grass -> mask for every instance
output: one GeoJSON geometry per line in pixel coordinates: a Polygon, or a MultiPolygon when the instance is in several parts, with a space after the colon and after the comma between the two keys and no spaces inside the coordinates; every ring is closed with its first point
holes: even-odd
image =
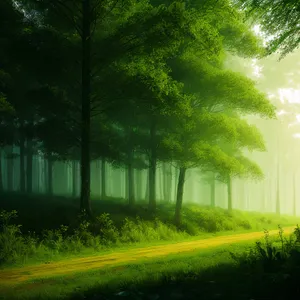
{"type": "Polygon", "coordinates": [[[41,195],[24,195],[17,193],[3,193],[1,197],[1,208],[5,210],[0,215],[0,221],[3,225],[0,234],[0,266],[5,267],[44,263],[60,260],[66,258],[80,257],[103,254],[117,250],[124,251],[138,247],[169,244],[185,240],[203,239],[214,236],[218,236],[276,228],[278,224],[285,226],[297,224],[297,219],[285,216],[279,217],[274,214],[262,214],[251,212],[234,211],[231,215],[225,209],[207,207],[191,204],[186,204],[183,209],[183,220],[181,228],[176,228],[172,223],[174,208],[174,204],[159,204],[155,214],[148,212],[146,204],[141,203],[131,210],[122,199],[107,199],[103,201],[92,201],[96,217],[93,222],[87,222],[84,216],[78,215],[78,199],[73,199],[62,197],[49,197],[41,195]]]}
{"type": "Polygon", "coordinates": [[[154,285],[174,275],[173,279],[177,278],[180,274],[186,274],[191,271],[204,270],[220,264],[234,264],[234,261],[229,252],[241,253],[247,250],[251,243],[246,243],[239,245],[235,245],[215,248],[213,251],[208,249],[180,255],[171,255],[167,257],[145,261],[141,260],[137,263],[125,264],[119,264],[113,267],[108,268],[95,271],[73,274],[69,276],[55,277],[50,277],[37,280],[15,286],[10,292],[6,290],[6,299],[16,299],[12,293],[17,292],[20,299],[33,299],[38,298],[40,294],[49,295],[50,297],[44,299],[66,299],[72,295],[75,289],[78,297],[86,292],[96,288],[105,293],[118,292],[125,290],[133,284],[138,284],[147,282],[154,285]],[[34,290],[29,287],[35,285],[34,290]]]}
{"type": "Polygon", "coordinates": [[[252,299],[298,299],[297,288],[295,276],[299,276],[295,271],[300,265],[300,255],[290,255],[297,245],[297,239],[271,238],[267,237],[253,246],[253,241],[198,251],[186,254],[172,255],[163,258],[148,260],[139,260],[138,262],[129,264],[123,263],[104,269],[78,273],[67,276],[43,278],[17,285],[12,288],[7,289],[2,288],[2,299],[8,299],[12,300],[19,299],[87,299],[91,300],[100,299],[129,299],[136,300],[141,299],[237,299],[241,300],[252,299]],[[284,279],[287,272],[289,276],[289,283],[284,279]],[[271,255],[269,249],[275,249],[271,255]]]}
{"type": "MultiPolygon", "coordinates": [[[[140,203],[133,209],[129,209],[123,199],[107,199],[103,201],[92,201],[96,217],[92,222],[88,222],[84,216],[78,214],[78,200],[61,197],[50,198],[42,195],[31,196],[15,193],[1,195],[0,238],[0,265],[7,270],[26,265],[44,263],[47,269],[47,263],[63,259],[128,251],[140,247],[154,245],[169,245],[188,240],[192,241],[205,238],[277,228],[278,224],[285,226],[297,224],[298,218],[250,212],[235,211],[230,215],[225,209],[200,206],[193,204],[186,204],[183,209],[183,223],[179,229],[173,225],[174,204],[159,204],[156,214],[149,213],[146,204],[140,203]]],[[[249,251],[250,242],[199,250],[190,253],[170,254],[161,258],[154,258],[128,263],[124,262],[102,269],[75,273],[71,275],[42,278],[8,287],[0,283],[0,299],[120,299],[146,299],[150,300],[169,299],[265,299],[295,299],[280,291],[277,286],[287,287],[297,294],[294,283],[299,276],[300,258],[297,251],[298,243],[282,239],[274,243],[267,237],[265,244],[259,243],[249,251]],[[286,281],[286,275],[292,283],[286,281]]]]}

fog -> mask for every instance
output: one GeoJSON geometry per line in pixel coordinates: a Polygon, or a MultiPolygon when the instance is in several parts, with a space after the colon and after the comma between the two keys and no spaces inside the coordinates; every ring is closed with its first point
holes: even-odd
{"type": "MultiPolygon", "coordinates": [[[[267,151],[247,153],[248,157],[257,162],[264,172],[265,178],[259,181],[248,179],[233,178],[232,187],[233,207],[237,209],[255,211],[276,212],[276,198],[280,200],[280,213],[287,214],[294,214],[294,201],[300,204],[300,192],[295,183],[299,180],[300,127],[299,118],[300,112],[299,108],[300,102],[299,91],[300,73],[297,66],[294,62],[299,61],[300,51],[296,51],[279,62],[276,54],[260,60],[248,60],[235,57],[228,57],[228,64],[232,70],[240,72],[255,80],[259,89],[269,94],[272,102],[277,108],[278,120],[265,120],[258,117],[247,117],[248,121],[256,125],[262,132],[266,143],[267,151]]],[[[56,195],[73,196],[79,197],[80,178],[79,161],[52,161],[53,191],[47,190],[47,182],[49,174],[49,162],[36,152],[33,157],[33,174],[32,193],[52,193],[56,195]]],[[[97,160],[91,162],[91,195],[96,199],[102,197],[127,198],[126,173],[124,168],[116,168],[113,164],[97,160]],[[105,188],[102,194],[102,174],[105,174],[105,188]]],[[[188,169],[183,196],[184,202],[193,202],[210,206],[212,189],[207,179],[207,175],[198,169],[188,169]]],[[[18,145],[2,147],[1,156],[3,189],[9,191],[20,191],[20,151],[18,145]]],[[[174,164],[158,162],[156,181],[156,196],[158,201],[175,202],[177,181],[179,172],[174,164]]],[[[135,170],[135,189],[137,201],[147,199],[148,175],[148,169],[135,170]]],[[[227,207],[227,187],[223,182],[215,181],[215,204],[220,207],[227,207]]],[[[296,214],[300,212],[300,205],[296,205],[296,214]]]]}

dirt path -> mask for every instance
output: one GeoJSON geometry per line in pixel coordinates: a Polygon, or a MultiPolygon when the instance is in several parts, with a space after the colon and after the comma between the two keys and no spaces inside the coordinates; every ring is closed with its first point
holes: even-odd
{"type": "MultiPolygon", "coordinates": [[[[211,248],[222,245],[236,243],[244,241],[248,241],[254,239],[258,239],[263,237],[263,232],[259,232],[231,235],[186,242],[142,248],[128,250],[127,252],[116,252],[112,254],[107,254],[99,256],[71,259],[53,263],[34,266],[28,266],[23,268],[8,270],[0,270],[0,280],[1,284],[15,285],[15,284],[34,279],[46,277],[51,277],[70,274],[71,273],[89,271],[94,269],[98,269],[103,267],[120,263],[129,263],[143,258],[153,258],[183,252],[187,252],[199,249],[211,248]]],[[[290,233],[295,229],[293,227],[283,229],[285,233],[290,233]]],[[[268,232],[272,235],[278,234],[278,230],[275,230],[268,232]]]]}

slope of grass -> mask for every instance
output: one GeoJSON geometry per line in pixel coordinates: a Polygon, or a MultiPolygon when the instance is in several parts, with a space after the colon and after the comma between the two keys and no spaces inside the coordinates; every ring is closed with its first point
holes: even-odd
{"type": "MultiPolygon", "coordinates": [[[[1,200],[0,209],[8,211],[15,210],[19,213],[15,223],[22,224],[22,230],[26,232],[30,231],[39,234],[46,229],[56,229],[61,225],[66,225],[70,228],[76,228],[78,224],[79,203],[79,199],[65,197],[59,196],[51,197],[44,195],[31,195],[16,193],[0,193],[1,200]]],[[[285,225],[293,225],[298,222],[299,218],[288,216],[277,216],[276,214],[251,212],[235,211],[231,215],[224,209],[218,207],[214,208],[192,204],[185,204],[183,208],[182,215],[183,224],[181,230],[185,230],[190,235],[196,235],[203,232],[215,232],[235,230],[260,230],[264,228],[276,228],[278,224],[285,225]]],[[[156,219],[169,226],[173,225],[174,204],[162,203],[158,203],[157,210],[155,214],[149,212],[147,208],[147,203],[139,203],[133,208],[129,208],[124,199],[108,198],[106,200],[92,199],[92,206],[96,216],[107,212],[117,228],[121,229],[125,219],[134,220],[138,217],[142,220],[152,222],[156,219]]]]}
{"type": "Polygon", "coordinates": [[[66,276],[42,278],[16,285],[8,288],[0,285],[0,292],[2,300],[29,299],[35,300],[40,299],[86,299],[90,300],[105,299],[122,299],[141,300],[168,299],[172,300],[195,299],[214,300],[212,299],[233,300],[259,299],[270,300],[299,299],[298,283],[300,262],[300,255],[297,249],[299,238],[299,229],[296,229],[297,239],[286,239],[281,235],[276,241],[267,237],[253,246],[253,242],[247,242],[188,253],[172,255],[162,258],[144,261],[140,260],[135,263],[121,264],[104,269],[83,272],[66,276]]]}
{"type": "Polygon", "coordinates": [[[183,220],[181,228],[176,228],[173,223],[174,204],[159,204],[155,214],[148,212],[146,204],[141,203],[130,209],[122,199],[108,199],[101,201],[93,200],[93,207],[96,217],[92,222],[88,222],[83,216],[78,215],[78,199],[73,199],[62,197],[49,197],[41,195],[24,195],[17,193],[9,194],[1,194],[1,205],[0,209],[4,209],[0,215],[0,257],[0,264],[4,266],[20,264],[47,262],[61,259],[65,257],[83,256],[107,252],[117,248],[130,248],[145,245],[170,243],[190,239],[199,239],[210,237],[214,235],[227,235],[233,233],[256,231],[261,231],[265,229],[275,229],[278,225],[287,226],[297,224],[297,219],[289,217],[279,217],[272,214],[264,215],[259,213],[235,211],[230,215],[225,209],[199,206],[194,204],[186,204],[183,209],[183,220]]]}

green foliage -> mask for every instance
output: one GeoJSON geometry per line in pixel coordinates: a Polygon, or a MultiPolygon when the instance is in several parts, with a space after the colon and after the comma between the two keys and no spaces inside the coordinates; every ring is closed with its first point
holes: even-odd
{"type": "Polygon", "coordinates": [[[110,218],[110,214],[108,213],[104,213],[102,214],[96,218],[96,223],[99,228],[100,235],[102,239],[104,244],[115,244],[119,239],[119,232],[117,228],[113,222],[110,218]]]}
{"type": "MultiPolygon", "coordinates": [[[[27,199],[27,205],[22,208],[24,201],[23,197],[19,205],[20,209],[18,216],[16,211],[2,211],[0,215],[2,224],[0,236],[1,263],[11,264],[26,261],[35,258],[42,261],[48,261],[55,257],[81,253],[87,249],[98,251],[111,247],[115,248],[124,245],[135,243],[150,243],[160,241],[170,241],[181,240],[207,232],[211,233],[252,229],[259,230],[265,227],[270,228],[281,222],[288,225],[289,221],[272,215],[264,217],[257,213],[245,213],[234,211],[230,216],[225,209],[204,207],[193,205],[183,206],[183,220],[180,228],[175,228],[172,221],[172,205],[158,205],[158,213],[154,216],[149,214],[143,207],[137,206],[135,210],[126,210],[126,206],[123,207],[111,200],[101,204],[101,209],[111,213],[99,212],[98,216],[93,220],[88,221],[84,214],[77,215],[77,223],[66,221],[76,219],[76,212],[69,208],[65,210],[60,199],[60,207],[54,211],[51,207],[56,204],[54,198],[48,201],[39,197],[36,204],[30,203],[33,199],[27,199]],[[29,212],[23,209],[30,209],[31,204],[39,211],[37,217],[32,214],[31,219],[28,219],[29,212]],[[32,224],[41,223],[42,228],[37,228],[37,234],[28,232],[25,228],[32,228],[32,224]],[[58,224],[63,221],[65,225],[57,225],[51,229],[47,229],[47,219],[51,219],[52,227],[54,223],[53,215],[58,224]],[[11,224],[15,217],[18,217],[18,222],[24,222],[22,234],[20,225],[11,224]]],[[[68,199],[64,199],[65,205],[69,206],[68,199]]],[[[9,203],[15,203],[11,199],[9,203]]]]}
{"type": "Polygon", "coordinates": [[[268,45],[268,54],[269,54],[278,50],[281,52],[281,58],[298,47],[299,43],[298,29],[299,19],[300,21],[299,12],[300,7],[299,5],[299,1],[295,0],[281,0],[277,1],[267,0],[235,0],[234,2],[239,7],[243,9],[249,19],[259,22],[262,26],[262,30],[267,34],[273,37],[268,45]]]}
{"type": "Polygon", "coordinates": [[[178,232],[174,227],[163,223],[159,220],[155,218],[154,222],[144,221],[137,217],[134,221],[127,218],[126,217],[123,225],[120,230],[121,234],[120,241],[124,243],[130,243],[147,242],[165,240],[179,240],[188,236],[184,233],[178,232]]]}
{"type": "Polygon", "coordinates": [[[33,256],[37,253],[38,249],[38,244],[34,237],[30,236],[23,236],[21,233],[21,225],[10,224],[10,220],[17,217],[17,211],[14,210],[9,212],[1,209],[0,216],[0,222],[1,226],[0,233],[0,264],[7,263],[13,264],[17,262],[21,259],[25,259],[33,256]]]}

